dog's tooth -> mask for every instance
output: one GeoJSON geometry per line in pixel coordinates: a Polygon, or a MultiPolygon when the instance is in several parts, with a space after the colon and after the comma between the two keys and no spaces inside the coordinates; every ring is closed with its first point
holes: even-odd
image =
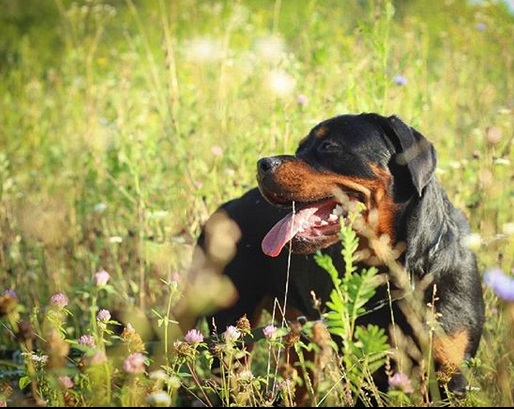
{"type": "Polygon", "coordinates": [[[337,204],[331,213],[337,216],[338,216],[342,215],[344,211],[341,205],[337,204]]]}
{"type": "Polygon", "coordinates": [[[340,215],[333,213],[331,213],[328,218],[328,221],[333,222],[339,221],[338,220],[340,215]]]}

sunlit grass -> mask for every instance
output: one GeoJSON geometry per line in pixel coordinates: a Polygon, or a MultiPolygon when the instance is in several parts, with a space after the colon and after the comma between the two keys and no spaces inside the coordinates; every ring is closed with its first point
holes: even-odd
{"type": "MultiPolygon", "coordinates": [[[[464,2],[400,2],[393,8],[389,2],[244,1],[236,3],[186,0],[145,2],[56,1],[42,2],[11,1],[4,14],[5,40],[0,41],[0,179],[0,282],[1,286],[0,379],[0,402],[76,406],[99,405],[133,406],[208,402],[221,389],[212,383],[207,350],[180,338],[186,349],[178,351],[173,342],[178,329],[169,312],[180,296],[195,240],[203,223],[218,205],[255,185],[256,160],[263,155],[293,152],[300,139],[319,121],[340,113],[368,111],[398,115],[432,140],[438,152],[438,176],[451,198],[469,217],[481,272],[495,267],[512,277],[514,265],[513,240],[513,58],[514,18],[493,1],[467,8],[464,2]],[[96,277],[101,271],[108,272],[110,280],[99,287],[96,277]],[[67,305],[55,305],[55,294],[67,296],[67,305]],[[109,319],[98,319],[101,309],[109,312],[109,319]],[[182,371],[183,363],[190,364],[189,375],[182,371]],[[181,383],[190,393],[178,394],[181,383]]],[[[470,363],[470,405],[513,405],[512,305],[486,287],[487,323],[478,357],[470,363]]],[[[269,402],[276,392],[288,403],[288,384],[272,382],[267,373],[269,340],[264,338],[254,349],[255,378],[233,379],[232,367],[223,379],[238,386],[237,394],[220,396],[221,402],[245,405],[269,402]]],[[[349,402],[343,390],[333,403],[349,402]]]]}

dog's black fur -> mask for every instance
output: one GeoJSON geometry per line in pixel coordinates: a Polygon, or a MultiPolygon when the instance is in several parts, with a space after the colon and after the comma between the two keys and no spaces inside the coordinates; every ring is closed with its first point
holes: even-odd
{"type": "MultiPolygon", "coordinates": [[[[463,244],[463,240],[470,230],[462,213],[453,206],[435,175],[436,155],[432,144],[420,133],[395,116],[385,117],[377,114],[367,113],[355,115],[341,115],[321,122],[302,140],[294,156],[285,155],[259,159],[257,167],[258,188],[252,189],[239,198],[225,203],[207,223],[198,243],[202,254],[202,268],[208,265],[230,279],[238,293],[234,302],[214,313],[209,322],[214,321],[220,332],[246,314],[255,327],[264,298],[283,302],[288,268],[290,272],[287,307],[312,320],[320,319],[319,309],[313,306],[312,291],[324,304],[333,288],[330,276],[313,261],[316,250],[330,254],[340,271],[344,271],[341,265],[341,246],[337,234],[339,230],[335,224],[303,238],[300,233],[285,246],[276,234],[264,245],[263,239],[276,223],[290,212],[293,201],[298,211],[303,204],[328,199],[338,201],[334,196],[336,190],[344,191],[352,200],[359,200],[367,206],[363,216],[369,217],[374,208],[379,219],[372,227],[377,236],[388,234],[392,246],[404,242],[404,250],[397,260],[416,284],[424,279],[430,283],[425,290],[424,303],[432,302],[434,284],[437,298],[435,305],[444,335],[434,346],[436,369],[459,363],[476,355],[484,320],[484,307],[481,284],[474,253],[463,244]],[[221,215],[229,221],[236,232],[232,239],[233,247],[227,265],[212,252],[217,240],[228,240],[216,232],[217,226],[213,221],[221,215]]],[[[386,302],[384,307],[363,316],[359,324],[373,323],[389,330],[392,312],[386,302]]],[[[395,322],[407,334],[413,334],[407,319],[397,303],[392,303],[395,322]]],[[[459,369],[451,370],[449,386],[452,391],[463,392],[466,382],[459,369]]],[[[387,274],[387,265],[378,254],[371,254],[359,267],[368,267],[371,263],[387,274]]],[[[370,309],[389,296],[383,287],[369,303],[370,309]]]]}

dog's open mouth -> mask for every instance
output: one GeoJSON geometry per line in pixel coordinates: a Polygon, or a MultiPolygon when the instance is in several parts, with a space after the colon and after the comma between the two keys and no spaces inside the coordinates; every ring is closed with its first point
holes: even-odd
{"type": "Polygon", "coordinates": [[[308,247],[316,247],[320,248],[333,243],[337,240],[340,229],[340,217],[347,215],[343,208],[338,202],[333,198],[311,203],[299,204],[297,209],[295,209],[275,224],[262,240],[262,249],[264,253],[272,257],[278,256],[285,245],[292,240],[296,242],[308,244],[308,247]]]}

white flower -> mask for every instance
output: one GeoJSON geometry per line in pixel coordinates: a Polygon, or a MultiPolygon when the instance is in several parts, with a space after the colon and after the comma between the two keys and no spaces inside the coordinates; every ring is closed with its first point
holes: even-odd
{"type": "Polygon", "coordinates": [[[283,97],[290,95],[294,90],[296,86],[296,81],[291,75],[284,71],[279,69],[276,69],[269,72],[267,80],[269,88],[274,94],[278,96],[283,97]]]}
{"type": "Polygon", "coordinates": [[[169,395],[164,391],[156,391],[147,396],[147,401],[151,406],[158,407],[170,407],[171,405],[171,399],[169,395]]]}
{"type": "Polygon", "coordinates": [[[220,44],[213,40],[209,38],[197,38],[188,41],[185,46],[185,55],[187,60],[194,62],[214,62],[222,58],[223,54],[223,50],[220,44]]]}
{"type": "Polygon", "coordinates": [[[225,343],[232,343],[236,341],[241,335],[240,331],[234,326],[228,326],[225,331],[222,335],[222,337],[225,343]]]}
{"type": "Polygon", "coordinates": [[[476,233],[471,233],[465,236],[464,235],[463,242],[464,246],[472,250],[478,250],[480,247],[482,239],[481,238],[480,234],[476,233]]]}
{"type": "Polygon", "coordinates": [[[255,50],[258,56],[263,60],[267,62],[276,62],[284,55],[285,51],[284,43],[282,39],[278,37],[271,36],[258,39],[255,43],[255,50]]]}

